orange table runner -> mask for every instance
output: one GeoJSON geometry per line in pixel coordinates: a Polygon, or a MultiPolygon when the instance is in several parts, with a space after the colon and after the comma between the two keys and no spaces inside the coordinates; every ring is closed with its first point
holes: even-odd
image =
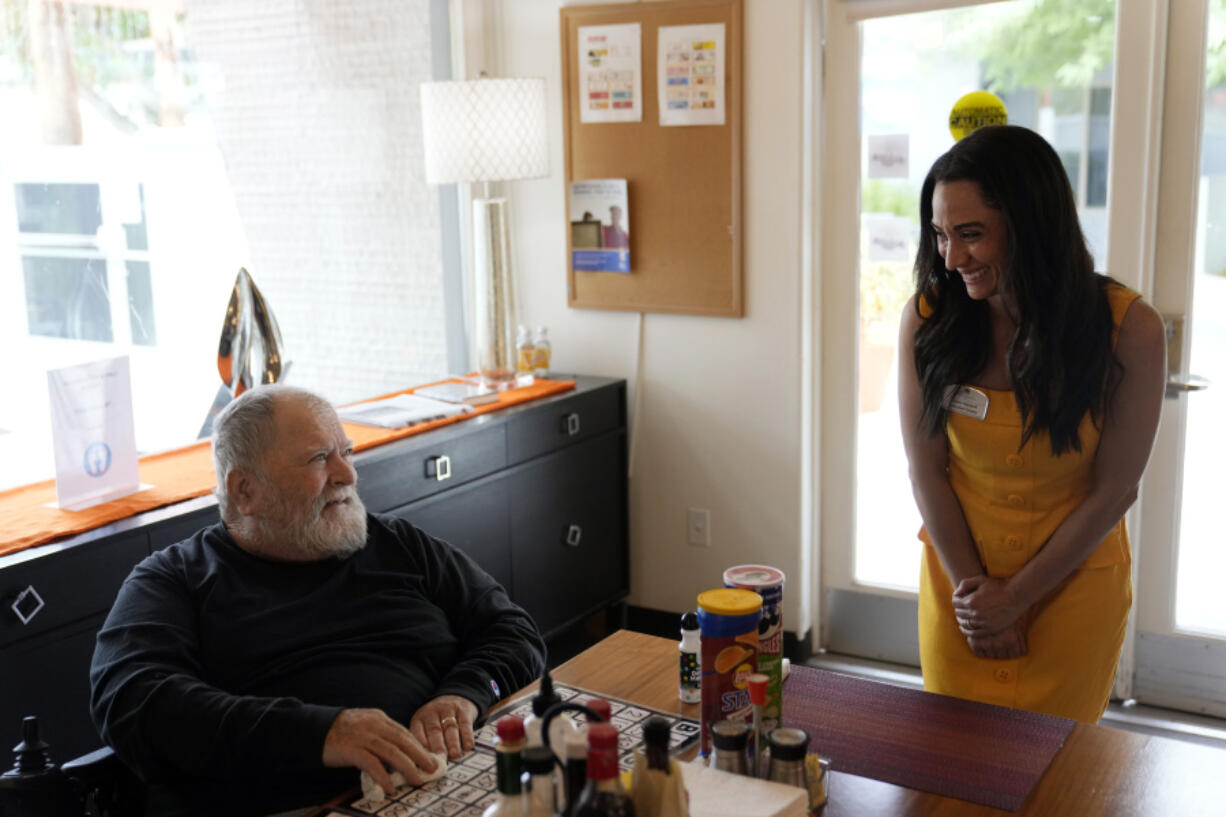
{"type": "MultiPolygon", "coordinates": [[[[180,448],[140,458],[140,480],[151,488],[79,511],[65,511],[53,506],[56,500],[55,481],[50,480],[0,492],[0,556],[84,532],[133,515],[210,493],[216,485],[209,441],[202,441],[180,448]]],[[[477,406],[471,412],[396,429],[387,429],[344,423],[345,430],[359,451],[515,405],[573,389],[576,382],[537,379],[534,384],[500,392],[497,401],[477,406]]],[[[416,387],[392,394],[411,393],[416,387]]]]}

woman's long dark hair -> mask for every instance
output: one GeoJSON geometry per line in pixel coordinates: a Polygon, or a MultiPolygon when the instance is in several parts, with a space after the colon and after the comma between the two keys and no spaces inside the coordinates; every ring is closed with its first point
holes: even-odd
{"type": "Polygon", "coordinates": [[[1112,352],[1113,321],[1106,289],[1115,282],[1096,273],[1079,224],[1073,192],[1058,156],[1040,135],[1018,126],[988,126],[965,137],[934,163],[924,182],[920,198],[921,235],[915,265],[916,291],[932,310],[915,333],[915,364],[924,397],[920,426],[931,435],[942,431],[948,415],[943,403],[947,386],[970,383],[987,366],[991,341],[988,303],[970,299],[959,275],[947,271],[932,229],[932,195],[938,182],[974,181],[987,205],[1001,212],[1007,229],[1006,263],[999,285],[1010,298],[1018,328],[1006,352],[1006,367],[1023,420],[1022,445],[1036,433],[1048,432],[1053,455],[1082,450],[1078,428],[1087,411],[1099,426],[1121,369],[1112,352]]]}

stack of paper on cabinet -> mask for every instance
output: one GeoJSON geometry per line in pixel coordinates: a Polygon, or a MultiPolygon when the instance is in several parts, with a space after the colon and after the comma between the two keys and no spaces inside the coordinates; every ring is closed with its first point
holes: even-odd
{"type": "Polygon", "coordinates": [[[473,407],[464,403],[451,403],[411,394],[400,394],[386,398],[338,408],[337,413],[343,421],[357,424],[387,428],[398,428],[438,419],[471,412],[473,407]]]}
{"type": "Polygon", "coordinates": [[[416,388],[413,393],[419,396],[445,401],[451,403],[464,403],[475,406],[498,401],[498,391],[492,388],[456,380],[450,380],[431,385],[416,388]]]}

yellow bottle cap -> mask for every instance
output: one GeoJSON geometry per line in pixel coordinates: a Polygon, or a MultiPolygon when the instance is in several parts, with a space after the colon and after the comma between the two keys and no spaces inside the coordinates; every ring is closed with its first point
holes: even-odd
{"type": "Polygon", "coordinates": [[[697,596],[698,606],[706,612],[721,615],[738,616],[751,614],[761,609],[762,605],[762,597],[753,591],[734,588],[721,588],[705,591],[697,596]]]}

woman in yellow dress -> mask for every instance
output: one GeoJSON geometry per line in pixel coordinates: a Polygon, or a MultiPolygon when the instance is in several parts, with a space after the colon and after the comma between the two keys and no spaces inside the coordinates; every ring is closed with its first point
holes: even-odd
{"type": "Polygon", "coordinates": [[[900,327],[900,416],[913,489],[924,524],[919,613],[920,653],[926,690],[1094,722],[1107,705],[1131,604],[1130,551],[1123,518],[1136,493],[1157,430],[1165,379],[1165,343],[1162,322],[1153,308],[1110,278],[1096,274],[1078,220],[1073,192],[1057,155],[1041,136],[1018,126],[992,126],[969,134],[935,162],[923,185],[920,201],[922,233],[915,265],[917,287],[900,327]]]}

